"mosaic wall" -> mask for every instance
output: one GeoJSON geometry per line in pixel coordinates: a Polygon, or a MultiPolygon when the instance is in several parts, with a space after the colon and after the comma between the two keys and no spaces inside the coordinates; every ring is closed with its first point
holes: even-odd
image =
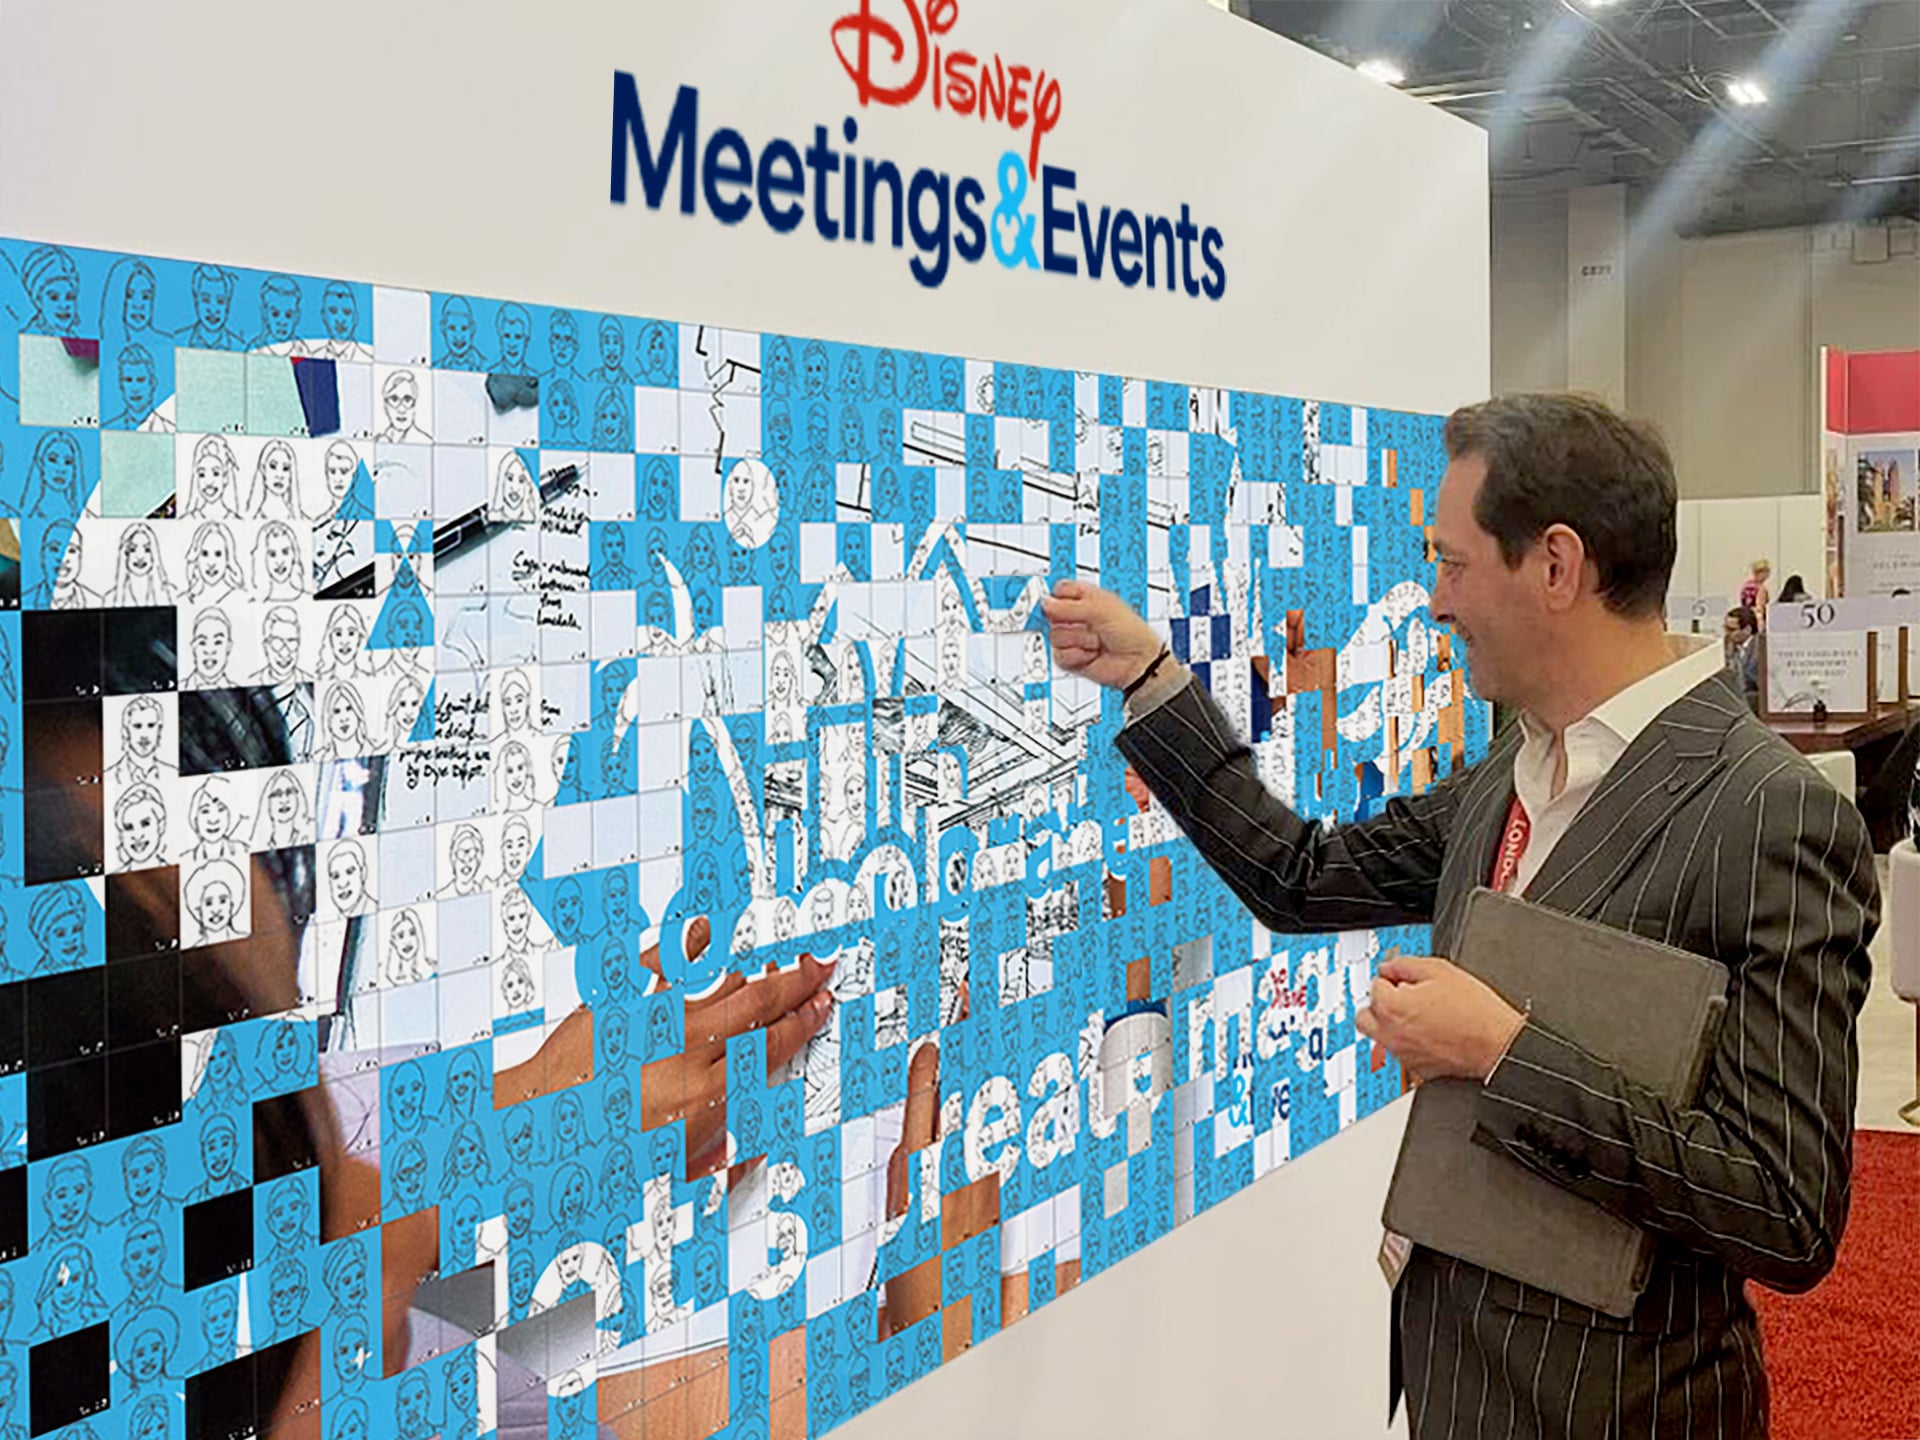
{"type": "Polygon", "coordinates": [[[1397,1096],[1400,1078],[1352,1030],[1376,955],[1419,934],[1271,937],[1204,867],[1113,749],[1118,700],[1052,668],[1036,600],[1054,579],[1097,579],[1155,617],[1247,736],[1270,783],[1308,815],[1348,820],[1448,773],[1484,747],[1487,723],[1427,625],[1424,509],[1444,463],[1436,417],[67,248],[0,242],[0,814],[0,1435],[243,1437],[287,1418],[332,1437],[509,1434],[818,1435],[1397,1096]]]}

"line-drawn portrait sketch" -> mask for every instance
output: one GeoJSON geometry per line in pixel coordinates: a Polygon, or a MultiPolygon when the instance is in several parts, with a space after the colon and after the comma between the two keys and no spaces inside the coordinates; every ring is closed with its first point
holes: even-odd
{"type": "Polygon", "coordinates": [[[275,605],[266,612],[259,623],[263,664],[252,676],[252,683],[265,686],[283,686],[312,682],[313,674],[300,666],[301,627],[299,610],[290,605],[275,605]]]}
{"type": "Polygon", "coordinates": [[[69,253],[58,246],[40,245],[29,251],[20,267],[19,278],[34,309],[21,328],[32,333],[60,336],[76,336],[81,334],[82,323],[79,298],[80,280],[79,268],[69,253]]]}
{"type": "Polygon", "coordinates": [[[304,503],[301,496],[297,457],[291,443],[277,439],[268,442],[261,450],[248,489],[245,512],[250,518],[306,521],[304,503]]]}
{"type": "Polygon", "coordinates": [[[239,866],[229,861],[215,860],[198,865],[187,873],[183,887],[183,909],[188,922],[186,942],[190,945],[212,945],[240,938],[247,928],[247,894],[245,876],[239,866]]]}
{"type": "Polygon", "coordinates": [[[426,936],[418,913],[412,908],[403,908],[393,913],[386,923],[387,933],[383,964],[383,978],[388,985],[405,985],[432,978],[435,964],[428,952],[426,936]]]}
{"type": "Polygon", "coordinates": [[[116,785],[157,784],[177,775],[177,766],[170,757],[172,752],[166,741],[167,708],[156,696],[144,695],[129,699],[121,710],[119,727],[120,755],[107,769],[107,778],[116,785]]]}
{"type": "Polygon", "coordinates": [[[443,368],[484,371],[489,368],[485,358],[475,344],[475,324],[470,303],[465,297],[456,295],[448,297],[442,309],[441,330],[441,349],[435,363],[443,368]]]}
{"type": "Polygon", "coordinates": [[[325,337],[307,342],[301,352],[312,358],[332,360],[338,363],[369,363],[373,358],[371,350],[354,338],[359,316],[358,304],[353,288],[342,280],[328,281],[322,293],[321,316],[325,337]]]}
{"type": "Polygon", "coordinates": [[[312,843],[314,832],[311,804],[306,787],[293,770],[283,769],[274,773],[263,788],[254,821],[250,849],[256,852],[277,850],[312,843]]]}
{"type": "Polygon", "coordinates": [[[195,530],[187,555],[186,602],[193,605],[217,605],[236,595],[245,598],[247,591],[246,580],[239,567],[239,556],[233,533],[224,522],[208,520],[195,530]]]}
{"type": "Polygon", "coordinates": [[[511,448],[502,455],[496,469],[494,485],[489,499],[488,518],[495,523],[530,522],[538,519],[539,505],[539,492],[535,481],[519,451],[511,448]]]}
{"type": "Polygon", "coordinates": [[[187,816],[188,827],[194,839],[182,860],[196,863],[240,857],[246,851],[237,837],[240,821],[234,799],[234,782],[225,776],[213,775],[201,781],[190,797],[187,816]]]}
{"type": "Polygon", "coordinates": [[[356,840],[342,840],[334,843],[328,851],[325,863],[325,890],[340,919],[374,914],[379,907],[368,887],[371,879],[365,848],[356,840]]]}
{"type": "Polygon", "coordinates": [[[89,493],[84,453],[77,438],[67,430],[51,430],[42,434],[35,445],[25,481],[26,513],[51,519],[67,519],[80,513],[89,493]]]}
{"type": "Polygon", "coordinates": [[[175,335],[176,344],[188,348],[230,351],[246,349],[243,337],[228,325],[234,286],[233,274],[217,265],[199,264],[192,273],[190,287],[195,316],[193,325],[175,335]]]}
{"type": "Polygon", "coordinates": [[[327,615],[316,673],[320,680],[368,678],[378,673],[380,662],[366,649],[367,627],[363,614],[351,604],[343,601],[336,604],[327,615]]]}
{"type": "Polygon", "coordinates": [[[115,868],[122,871],[166,865],[167,812],[165,802],[159,790],[149,783],[137,783],[122,792],[114,803],[112,817],[115,841],[115,868]]]}
{"type": "Polygon", "coordinates": [[[429,443],[431,435],[418,425],[415,418],[420,396],[420,385],[412,370],[396,370],[388,376],[381,389],[381,401],[386,421],[377,438],[384,443],[429,443]]]}
{"type": "Polygon", "coordinates": [[[162,606],[175,604],[175,593],[167,578],[154,527],[146,522],[137,522],[126,526],[116,550],[114,580],[105,602],[111,607],[162,606]]]}
{"type": "Polygon", "coordinates": [[[175,433],[176,423],[159,407],[158,376],[153,355],[145,345],[136,341],[128,341],[117,348],[114,367],[119,399],[119,410],[107,423],[107,428],[152,433],[175,433]]]}
{"type": "Polygon", "coordinates": [[[321,735],[315,758],[323,760],[348,760],[375,754],[381,747],[369,731],[364,697],[358,685],[346,680],[335,680],[326,686],[320,702],[321,735]]]}
{"type": "Polygon", "coordinates": [[[188,648],[193,670],[180,681],[183,689],[211,689],[230,688],[234,683],[227,670],[233,649],[232,626],[226,612],[217,606],[197,611],[193,621],[188,648]]]}
{"type": "Polygon", "coordinates": [[[290,275],[274,274],[263,280],[259,288],[260,328],[248,349],[280,357],[289,357],[303,351],[298,336],[301,313],[301,292],[298,284],[290,275]]]}
{"type": "Polygon", "coordinates": [[[208,433],[195,442],[191,457],[185,494],[180,497],[180,514],[210,520],[234,520],[240,518],[239,463],[231,445],[223,436],[208,433]]]}

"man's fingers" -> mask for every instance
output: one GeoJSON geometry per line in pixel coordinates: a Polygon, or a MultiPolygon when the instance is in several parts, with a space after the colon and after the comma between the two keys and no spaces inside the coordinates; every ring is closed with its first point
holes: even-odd
{"type": "Polygon", "coordinates": [[[1356,1013],[1355,1022],[1356,1030],[1365,1038],[1372,1039],[1377,1038],[1379,1027],[1371,1005],[1359,1009],[1356,1013]]]}
{"type": "Polygon", "coordinates": [[[933,1042],[926,1042],[914,1054],[910,1062],[908,1076],[909,1087],[903,1121],[901,1148],[906,1151],[917,1151],[932,1143],[938,1110],[938,1074],[939,1046],[933,1042]]]}
{"type": "Polygon", "coordinates": [[[1377,976],[1395,983],[1415,983],[1435,978],[1450,968],[1450,962],[1436,957],[1403,955],[1386,960],[1378,967],[1377,976]]]}
{"type": "Polygon", "coordinates": [[[821,1027],[830,1015],[833,1003],[831,993],[822,988],[803,1004],[768,1027],[766,1044],[769,1077],[790,1060],[821,1027]]]}
{"type": "MultiPolygon", "coordinates": [[[[1090,625],[1095,623],[1095,602],[1092,596],[1075,595],[1067,596],[1057,590],[1054,596],[1042,597],[1042,611],[1051,624],[1064,623],[1090,625]]],[[[1063,582],[1063,586],[1076,582],[1063,582]]]]}

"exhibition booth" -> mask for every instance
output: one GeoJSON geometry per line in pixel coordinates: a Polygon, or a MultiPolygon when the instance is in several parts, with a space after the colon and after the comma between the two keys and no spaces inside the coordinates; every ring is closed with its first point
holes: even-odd
{"type": "Polygon", "coordinates": [[[1375,1263],[1380,1199],[1404,1118],[1398,1067],[1353,1027],[1377,957],[1423,931],[1271,936],[1143,798],[1114,748],[1120,702],[1051,666],[1036,601],[1060,579],[1097,580],[1161,621],[1293,806],[1329,821],[1426,789],[1483,753],[1491,722],[1426,613],[1441,417],[1489,384],[1485,133],[1197,2],[1035,7],[997,0],[594,6],[566,15],[436,0],[379,13],[190,0],[167,8],[10,7],[0,25],[0,528],[16,562],[0,643],[0,994],[14,1029],[0,1049],[0,1257],[13,1291],[1,1427],[234,1436],[317,1413],[317,1434],[480,1434],[552,1420],[553,1433],[687,1436],[1385,1433],[1388,1299],[1375,1263]]]}

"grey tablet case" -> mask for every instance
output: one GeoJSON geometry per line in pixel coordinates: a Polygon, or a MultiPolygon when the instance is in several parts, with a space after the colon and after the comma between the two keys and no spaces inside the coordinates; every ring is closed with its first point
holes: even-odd
{"type": "MultiPolygon", "coordinates": [[[[1549,1029],[1622,1069],[1629,1078],[1683,1107],[1694,1102],[1726,1008],[1727,969],[1715,961],[1481,888],[1470,897],[1455,961],[1549,1029]]],[[[1647,1281],[1654,1246],[1649,1234],[1554,1183],[1502,1151],[1473,1141],[1483,1088],[1476,1081],[1434,1080],[1418,1087],[1382,1217],[1388,1228],[1420,1244],[1611,1315],[1628,1316],[1647,1281]]]]}

